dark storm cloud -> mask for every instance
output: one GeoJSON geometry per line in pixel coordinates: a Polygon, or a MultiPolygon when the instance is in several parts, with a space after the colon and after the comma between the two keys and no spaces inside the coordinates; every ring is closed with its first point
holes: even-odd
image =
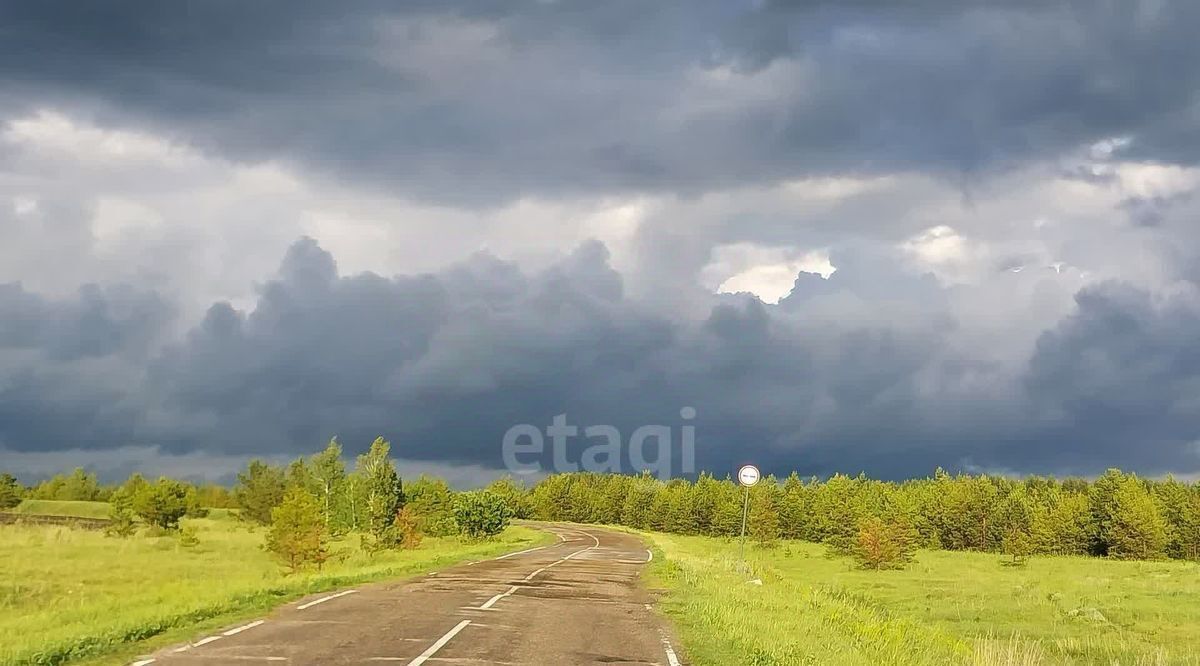
{"type": "Polygon", "coordinates": [[[115,447],[132,437],[143,409],[143,379],[148,350],[162,336],[172,310],[158,295],[124,287],[103,288],[85,285],[75,297],[52,301],[26,291],[19,284],[0,285],[0,448],[48,450],[86,446],[115,447]]]}
{"type": "Polygon", "coordinates": [[[1088,289],[1078,295],[1078,312],[1044,335],[1029,365],[986,362],[955,346],[957,325],[936,284],[915,276],[887,295],[874,291],[882,276],[905,280],[879,258],[856,263],[851,256],[827,283],[803,274],[782,306],[768,306],[746,295],[713,296],[708,317],[689,323],[648,311],[627,297],[602,245],[589,242],[555,265],[532,274],[484,253],[437,274],[418,276],[339,275],[332,257],[309,239],[296,243],[249,313],[218,303],[184,339],[147,359],[128,353],[129,342],[153,337],[160,320],[153,296],[97,293],[54,304],[10,286],[0,292],[7,327],[0,332],[3,444],[11,451],[111,450],[129,446],[156,447],[168,455],[286,456],[308,452],[336,433],[353,453],[382,432],[405,459],[500,468],[500,442],[508,427],[523,422],[543,428],[562,412],[576,425],[614,424],[626,435],[642,424],[680,425],[679,408],[695,407],[699,465],[722,473],[751,458],[769,470],[814,473],[864,470],[887,478],[926,473],[937,466],[1087,473],[1115,464],[1150,473],[1196,470],[1196,406],[1200,404],[1200,359],[1190,343],[1200,331],[1200,308],[1192,296],[1155,304],[1146,293],[1113,283],[1088,289]],[[35,334],[30,327],[84,334],[83,320],[97,323],[96,341],[66,342],[57,334],[35,334]]]}
{"type": "Polygon", "coordinates": [[[1200,457],[1200,353],[1195,342],[1200,331],[1200,302],[1194,292],[1157,299],[1147,292],[1119,283],[1105,283],[1084,289],[1077,297],[1078,311],[1040,339],[1026,382],[1047,446],[1029,449],[1029,464],[1080,464],[1084,460],[1107,461],[1110,465],[1141,466],[1160,469],[1195,468],[1200,457]]]}
{"type": "Polygon", "coordinates": [[[1195,163],[1196,157],[1197,30],[1200,5],[1184,0],[1153,2],[929,2],[916,3],[846,2],[595,3],[591,2],[378,3],[256,2],[153,3],[0,2],[0,90],[10,114],[43,105],[85,107],[116,125],[153,123],[159,131],[217,152],[245,159],[289,157],[316,169],[437,201],[495,201],[530,194],[619,191],[691,191],[812,174],[908,169],[969,173],[1048,156],[1118,134],[1134,139],[1124,150],[1140,157],[1195,163]]]}

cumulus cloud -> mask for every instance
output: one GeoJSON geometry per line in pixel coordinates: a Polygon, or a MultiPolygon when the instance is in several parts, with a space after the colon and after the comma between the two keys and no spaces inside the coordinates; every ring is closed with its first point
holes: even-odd
{"type": "MultiPolygon", "coordinates": [[[[681,407],[696,408],[698,463],[721,472],[750,457],[780,471],[794,467],[816,473],[866,470],[886,477],[922,473],[938,465],[1091,472],[1116,461],[1151,472],[1200,470],[1193,446],[1198,394],[1187,342],[1200,326],[1194,293],[1156,305],[1134,288],[1106,283],[1080,292],[1077,311],[1040,337],[1030,354],[979,355],[956,317],[954,287],[904,267],[902,249],[862,261],[848,255],[828,279],[802,272],[790,296],[774,307],[748,295],[712,295],[707,317],[689,323],[630,299],[602,244],[587,242],[546,269],[529,274],[510,262],[482,253],[438,273],[388,278],[369,273],[341,275],[331,254],[309,239],[295,242],[248,312],[218,302],[184,338],[147,357],[142,340],[163,325],[152,295],[83,293],[78,302],[51,303],[8,287],[5,318],[58,334],[6,328],[2,348],[9,391],[2,442],[12,452],[95,449],[100,459],[125,447],[151,447],[158,457],[226,461],[262,455],[281,459],[307,452],[335,434],[354,452],[380,432],[392,438],[401,458],[430,465],[457,465],[500,473],[502,435],[514,424],[546,425],[563,412],[577,425],[611,424],[627,434],[643,424],[678,425],[681,407]],[[100,368],[108,380],[62,385],[100,368]]],[[[1014,285],[1033,278],[1007,272],[1014,285]]]]}
{"type": "Polygon", "coordinates": [[[499,463],[499,439],[513,423],[545,424],[564,411],[579,424],[677,424],[681,407],[694,406],[701,466],[721,471],[750,458],[779,471],[865,471],[893,477],[945,467],[1090,473],[1114,463],[1148,472],[1197,473],[1193,365],[1185,342],[1195,331],[1200,262],[1196,39],[1200,5],[1180,0],[1125,2],[878,2],[618,3],[548,2],[421,3],[205,2],[184,12],[141,1],[109,6],[0,2],[0,463],[38,471],[66,456],[113,470],[138,459],[172,469],[190,462],[218,478],[251,454],[288,458],[340,433],[351,451],[383,432],[409,462],[486,477],[499,463]]]}

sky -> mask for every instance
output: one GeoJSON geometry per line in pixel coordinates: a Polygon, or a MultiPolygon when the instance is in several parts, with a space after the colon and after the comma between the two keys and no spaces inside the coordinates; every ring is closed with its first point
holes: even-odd
{"type": "Polygon", "coordinates": [[[775,475],[853,473],[896,479],[949,470],[1011,474],[1094,475],[1113,465],[1147,475],[1200,476],[1200,44],[1200,4],[1189,0],[878,0],[350,2],[0,1],[0,466],[30,480],[80,464],[112,480],[136,470],[226,481],[253,456],[282,461],[317,450],[336,435],[350,457],[385,435],[405,474],[437,473],[465,486],[504,474],[501,440],[517,424],[613,425],[626,439],[641,425],[694,426],[697,466],[724,476],[748,461],[775,475]]]}

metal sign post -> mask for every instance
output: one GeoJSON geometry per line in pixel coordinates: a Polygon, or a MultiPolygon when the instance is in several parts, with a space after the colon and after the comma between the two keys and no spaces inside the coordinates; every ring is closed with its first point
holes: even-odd
{"type": "Polygon", "coordinates": [[[759,481],[760,475],[758,468],[752,465],[745,465],[738,471],[738,481],[744,488],[744,496],[743,511],[740,542],[740,558],[744,566],[745,559],[744,556],[745,538],[748,514],[749,496],[749,489],[759,481]]]}

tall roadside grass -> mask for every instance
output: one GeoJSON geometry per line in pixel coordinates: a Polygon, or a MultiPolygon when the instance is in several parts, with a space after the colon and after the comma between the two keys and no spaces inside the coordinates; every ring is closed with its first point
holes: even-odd
{"type": "Polygon", "coordinates": [[[663,606],[678,627],[685,647],[695,666],[740,664],[789,666],[804,664],[968,664],[974,666],[1076,664],[1133,665],[1200,664],[1200,565],[1180,562],[1120,562],[1089,558],[1032,558],[1025,568],[1004,567],[996,554],[921,551],[910,568],[900,571],[862,571],[846,558],[828,557],[821,545],[789,542],[775,548],[748,547],[746,567],[739,561],[736,541],[650,533],[658,552],[649,574],[650,585],[664,589],[663,606]]]}
{"type": "Polygon", "coordinates": [[[181,638],[194,627],[235,620],[305,594],[375,580],[409,576],[468,560],[488,557],[552,540],[548,534],[524,527],[512,527],[493,542],[463,543],[455,539],[426,539],[418,549],[369,555],[359,548],[357,536],[333,544],[335,556],[322,570],[289,577],[261,548],[265,533],[220,516],[184,522],[195,527],[201,544],[185,549],[174,536],[113,539],[96,532],[55,526],[15,525],[0,526],[0,665],[61,664],[110,654],[115,659],[173,637],[181,638]],[[138,644],[157,637],[160,641],[138,644]]]}

